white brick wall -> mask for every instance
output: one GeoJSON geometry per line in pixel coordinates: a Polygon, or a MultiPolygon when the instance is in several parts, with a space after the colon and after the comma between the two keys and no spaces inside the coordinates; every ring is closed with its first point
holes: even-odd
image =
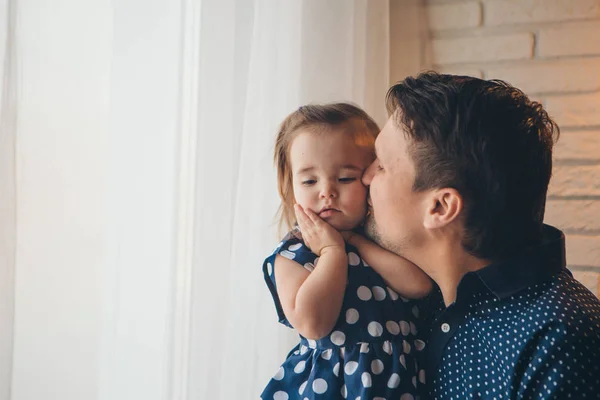
{"type": "Polygon", "coordinates": [[[550,96],[546,98],[545,105],[548,111],[563,128],[572,127],[579,127],[600,126],[600,92],[596,92],[591,94],[579,94],[550,96]]]}
{"type": "Polygon", "coordinates": [[[597,19],[592,21],[576,23],[554,25],[540,28],[537,36],[539,41],[538,50],[538,56],[543,57],[572,56],[595,55],[600,54],[600,24],[597,19]]]}
{"type": "Polygon", "coordinates": [[[509,25],[542,22],[557,22],[595,18],[600,18],[600,4],[595,0],[484,0],[484,16],[486,24],[490,26],[509,25]]]}
{"type": "MultiPolygon", "coordinates": [[[[561,137],[555,148],[554,173],[547,202],[546,221],[563,229],[567,237],[567,261],[577,278],[595,293],[600,295],[600,0],[427,0],[418,29],[430,33],[423,39],[417,35],[422,51],[406,54],[407,47],[395,48],[393,43],[401,43],[403,39],[392,37],[392,56],[419,58],[421,69],[433,68],[442,72],[505,80],[520,88],[533,99],[542,102],[561,128],[561,137]]],[[[391,0],[396,7],[411,0],[391,0]]],[[[392,69],[392,76],[396,78],[402,74],[392,69]]],[[[419,72],[402,70],[403,74],[419,72]]]]}
{"type": "Polygon", "coordinates": [[[590,58],[588,59],[570,59],[546,61],[529,60],[518,65],[510,65],[492,66],[487,69],[488,76],[500,77],[527,93],[536,94],[555,92],[567,93],[594,90],[600,90],[600,58],[590,58]]]}
{"type": "Polygon", "coordinates": [[[428,20],[432,29],[439,30],[467,28],[472,27],[476,27],[480,25],[482,21],[481,3],[474,1],[468,2],[457,2],[449,4],[444,4],[432,5],[426,9],[428,20]]]}
{"type": "Polygon", "coordinates": [[[533,35],[529,33],[518,33],[516,34],[506,34],[475,37],[447,38],[434,39],[432,42],[433,53],[435,57],[435,61],[440,64],[453,64],[473,62],[491,62],[503,60],[509,60],[530,59],[533,53],[533,35]]]}

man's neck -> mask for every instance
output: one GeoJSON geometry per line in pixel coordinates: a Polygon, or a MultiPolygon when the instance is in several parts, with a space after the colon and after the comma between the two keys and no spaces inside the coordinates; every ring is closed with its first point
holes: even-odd
{"type": "Polygon", "coordinates": [[[491,263],[487,260],[483,260],[475,257],[465,251],[462,246],[446,245],[429,251],[427,257],[420,266],[437,284],[440,287],[446,307],[455,302],[457,294],[457,288],[464,275],[470,272],[480,270],[491,263]]]}

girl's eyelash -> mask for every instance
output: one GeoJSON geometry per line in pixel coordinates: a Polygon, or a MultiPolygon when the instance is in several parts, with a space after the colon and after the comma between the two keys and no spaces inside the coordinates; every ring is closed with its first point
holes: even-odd
{"type": "MultiPolygon", "coordinates": [[[[342,178],[339,178],[338,180],[343,183],[350,183],[355,181],[358,179],[355,177],[346,177],[342,178]]],[[[309,179],[301,182],[303,186],[304,185],[307,186],[315,184],[317,182],[316,179],[309,179]]]]}

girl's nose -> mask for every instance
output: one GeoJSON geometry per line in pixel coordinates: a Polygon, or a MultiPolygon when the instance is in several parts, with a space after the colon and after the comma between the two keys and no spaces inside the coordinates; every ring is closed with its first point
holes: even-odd
{"type": "Polygon", "coordinates": [[[321,191],[320,197],[323,198],[335,198],[337,194],[334,185],[327,184],[329,185],[325,185],[321,191]]]}

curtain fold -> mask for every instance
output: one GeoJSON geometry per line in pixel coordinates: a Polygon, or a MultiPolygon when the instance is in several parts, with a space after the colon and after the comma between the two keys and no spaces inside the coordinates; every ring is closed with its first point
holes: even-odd
{"type": "Polygon", "coordinates": [[[262,261],[277,243],[274,218],[278,203],[275,172],[272,162],[273,145],[278,125],[288,113],[308,102],[350,101],[362,106],[381,123],[385,120],[384,96],[388,86],[389,43],[388,38],[388,1],[346,0],[280,2],[272,0],[202,0],[201,40],[200,103],[195,230],[190,359],[188,399],[235,399],[256,398],[298,338],[294,332],[278,324],[273,303],[262,279],[262,261]]]}
{"type": "Polygon", "coordinates": [[[16,199],[15,176],[16,116],[16,89],[15,24],[15,2],[10,0],[0,0],[0,400],[10,400],[11,389],[13,352],[14,308],[15,265],[16,240],[16,199]]]}

